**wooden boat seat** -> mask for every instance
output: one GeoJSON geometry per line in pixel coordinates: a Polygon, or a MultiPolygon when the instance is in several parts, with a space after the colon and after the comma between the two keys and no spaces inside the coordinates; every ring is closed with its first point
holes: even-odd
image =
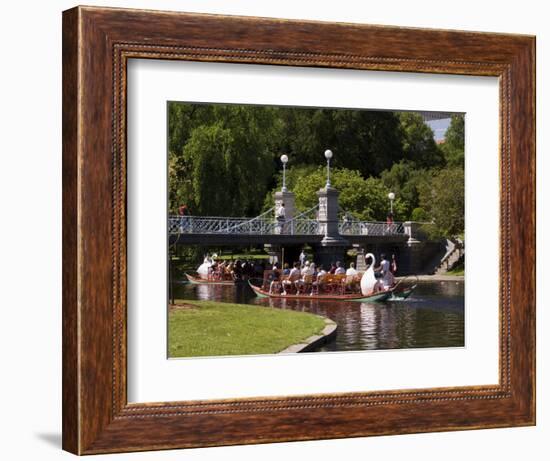
{"type": "Polygon", "coordinates": [[[352,293],[359,292],[360,290],[360,286],[361,276],[357,275],[346,275],[346,277],[343,282],[344,284],[344,292],[347,293],[352,293]]]}
{"type": "Polygon", "coordinates": [[[326,274],[325,278],[322,286],[324,291],[328,293],[335,294],[343,294],[345,290],[344,289],[345,286],[344,283],[346,276],[345,274],[326,274]]]}

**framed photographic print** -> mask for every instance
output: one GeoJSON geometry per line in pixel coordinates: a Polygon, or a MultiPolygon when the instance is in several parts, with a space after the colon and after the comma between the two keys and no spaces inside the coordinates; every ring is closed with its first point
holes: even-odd
{"type": "Polygon", "coordinates": [[[535,424],[535,39],[526,36],[86,7],[77,7],[63,13],[63,448],[83,454],[530,425],[535,424]]]}

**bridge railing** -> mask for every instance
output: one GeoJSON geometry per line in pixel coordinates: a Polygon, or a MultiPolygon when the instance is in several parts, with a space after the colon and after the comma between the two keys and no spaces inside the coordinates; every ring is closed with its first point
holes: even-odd
{"type": "Polygon", "coordinates": [[[217,234],[246,235],[272,235],[276,234],[297,235],[316,235],[319,231],[319,226],[318,222],[310,219],[302,218],[295,219],[282,223],[270,218],[256,218],[210,217],[186,216],[170,216],[168,219],[168,230],[170,234],[217,234]]]}
{"type": "Polygon", "coordinates": [[[318,204],[300,213],[282,225],[280,224],[278,233],[282,234],[297,235],[316,235],[320,233],[320,226],[318,220],[315,218],[318,212],[319,205],[318,204]]]}
{"type": "Polygon", "coordinates": [[[294,219],[284,225],[281,233],[285,234],[296,235],[315,235],[319,234],[319,222],[309,219],[294,219]]]}
{"type": "Polygon", "coordinates": [[[405,230],[402,222],[395,222],[390,224],[386,222],[358,221],[352,220],[354,221],[341,221],[339,224],[339,233],[342,235],[365,235],[374,236],[397,235],[404,235],[405,230]]]}
{"type": "Polygon", "coordinates": [[[202,233],[211,234],[217,233],[230,234],[267,234],[274,233],[277,223],[272,219],[257,219],[230,217],[211,217],[189,216],[170,216],[168,220],[168,230],[170,234],[198,234],[202,233]]]}
{"type": "MultiPolygon", "coordinates": [[[[300,217],[282,223],[272,218],[263,218],[213,217],[187,216],[169,216],[168,221],[168,230],[170,234],[218,234],[241,235],[273,235],[277,234],[292,235],[316,235],[320,233],[320,226],[318,220],[300,217]]],[[[405,234],[403,223],[397,222],[390,224],[384,222],[344,221],[339,222],[339,234],[344,235],[367,235],[372,236],[401,235],[405,234]]]]}

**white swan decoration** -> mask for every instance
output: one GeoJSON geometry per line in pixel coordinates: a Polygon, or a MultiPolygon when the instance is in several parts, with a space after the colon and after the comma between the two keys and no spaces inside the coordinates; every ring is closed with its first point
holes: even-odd
{"type": "Polygon", "coordinates": [[[375,262],[376,264],[376,257],[371,253],[365,254],[365,259],[370,258],[373,260],[369,267],[364,273],[362,277],[360,282],[361,292],[363,296],[369,295],[374,291],[374,287],[377,282],[374,272],[375,262]]]}
{"type": "Polygon", "coordinates": [[[213,263],[212,259],[210,257],[206,256],[204,259],[203,263],[198,267],[197,272],[202,279],[206,279],[208,278],[209,270],[213,263]]]}

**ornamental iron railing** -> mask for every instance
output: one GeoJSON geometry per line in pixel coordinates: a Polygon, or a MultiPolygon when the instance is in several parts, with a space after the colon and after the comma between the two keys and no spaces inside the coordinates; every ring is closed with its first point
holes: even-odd
{"type": "Polygon", "coordinates": [[[342,235],[355,235],[353,236],[362,235],[377,236],[396,235],[403,235],[405,232],[403,223],[399,222],[388,223],[384,222],[360,221],[352,220],[344,220],[339,223],[339,233],[342,235]]]}
{"type": "MultiPolygon", "coordinates": [[[[291,235],[318,235],[320,231],[319,221],[306,216],[315,210],[311,209],[287,221],[279,221],[271,217],[266,217],[265,214],[254,218],[224,217],[180,216],[168,216],[168,230],[170,234],[215,234],[238,235],[274,235],[278,234],[291,235]]],[[[367,235],[372,236],[401,235],[405,234],[403,223],[397,222],[392,223],[349,220],[339,221],[339,234],[344,235],[367,235]]]]}

